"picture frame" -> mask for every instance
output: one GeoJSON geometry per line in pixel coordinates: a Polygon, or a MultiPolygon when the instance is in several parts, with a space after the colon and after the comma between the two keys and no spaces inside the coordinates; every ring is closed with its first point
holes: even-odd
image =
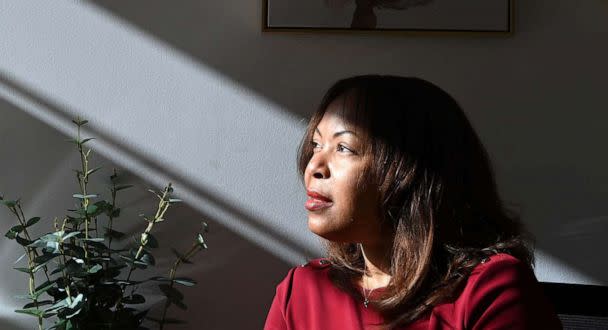
{"type": "Polygon", "coordinates": [[[262,31],[267,32],[311,32],[370,33],[425,34],[454,35],[454,34],[511,35],[514,30],[513,25],[514,0],[351,0],[263,0],[262,31]]]}

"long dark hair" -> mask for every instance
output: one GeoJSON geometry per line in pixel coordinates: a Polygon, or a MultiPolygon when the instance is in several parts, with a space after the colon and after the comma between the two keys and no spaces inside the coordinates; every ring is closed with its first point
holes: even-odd
{"type": "MultiPolygon", "coordinates": [[[[299,171],[302,176],[313,152],[310,142],[314,132],[330,102],[342,96],[355,97],[357,125],[368,132],[373,164],[367,175],[378,184],[381,196],[381,208],[384,212],[383,224],[392,230],[394,239],[391,257],[391,280],[382,297],[371,304],[383,315],[388,328],[410,323],[440,303],[449,301],[457,297],[473,268],[488,256],[500,252],[510,254],[532,267],[533,261],[531,237],[525,230],[517,215],[507,210],[500,199],[488,154],[460,106],[449,94],[430,82],[417,78],[376,75],[365,75],[339,80],[327,91],[318,109],[311,119],[299,150],[299,171]]],[[[363,298],[352,282],[364,273],[364,261],[360,245],[355,242],[345,243],[326,241],[327,254],[332,265],[330,276],[334,284],[358,299],[363,298]]]]}

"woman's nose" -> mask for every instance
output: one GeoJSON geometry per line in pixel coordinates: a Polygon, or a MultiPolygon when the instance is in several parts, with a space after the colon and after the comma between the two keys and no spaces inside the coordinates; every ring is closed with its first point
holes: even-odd
{"type": "Polygon", "coordinates": [[[322,153],[318,153],[313,156],[309,162],[309,169],[311,176],[317,179],[325,179],[329,178],[330,174],[326,158],[324,157],[322,153]]]}

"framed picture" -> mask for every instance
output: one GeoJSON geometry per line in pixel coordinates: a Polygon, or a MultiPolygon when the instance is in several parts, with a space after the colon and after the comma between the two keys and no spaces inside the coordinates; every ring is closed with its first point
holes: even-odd
{"type": "Polygon", "coordinates": [[[414,33],[465,34],[511,34],[513,30],[513,0],[263,0],[263,31],[373,31],[414,33]]]}

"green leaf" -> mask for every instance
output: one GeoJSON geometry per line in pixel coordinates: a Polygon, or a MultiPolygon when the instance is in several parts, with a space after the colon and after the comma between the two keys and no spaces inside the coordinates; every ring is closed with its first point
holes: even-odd
{"type": "Polygon", "coordinates": [[[14,269],[28,274],[32,273],[30,269],[29,268],[21,267],[14,267],[14,269]]]}
{"type": "MultiPolygon", "coordinates": [[[[39,285],[35,288],[35,292],[38,291],[42,291],[40,290],[48,286],[49,284],[54,285],[60,279],[54,279],[56,280],[52,280],[46,281],[43,283],[39,285]]],[[[47,289],[48,291],[48,287],[45,291],[44,289],[45,293],[47,289]]]]}
{"type": "Polygon", "coordinates": [[[126,234],[115,230],[104,227],[105,228],[105,232],[104,237],[119,239],[123,238],[125,235],[126,234]]]}
{"type": "Polygon", "coordinates": [[[207,249],[208,248],[206,244],[202,235],[203,234],[198,233],[197,236],[197,241],[198,245],[205,249],[207,249]]]}
{"type": "Polygon", "coordinates": [[[72,120],[73,123],[79,126],[82,126],[88,123],[88,120],[81,120],[80,117],[77,117],[77,119],[72,120]]]}
{"type": "Polygon", "coordinates": [[[170,282],[171,280],[170,278],[161,276],[157,276],[149,278],[149,280],[159,281],[164,282],[170,282]]]}
{"type": "Polygon", "coordinates": [[[103,238],[92,237],[87,239],[82,239],[83,241],[98,242],[103,242],[106,240],[103,238]]]}
{"type": "Polygon", "coordinates": [[[136,285],[142,283],[142,281],[137,281],[129,280],[131,281],[117,280],[102,280],[101,284],[107,284],[126,285],[136,285]]]}
{"type": "Polygon", "coordinates": [[[93,204],[94,205],[89,205],[87,208],[86,213],[90,215],[95,215],[98,210],[98,206],[93,204]]]}
{"type": "Polygon", "coordinates": [[[32,296],[28,294],[26,295],[17,295],[13,296],[14,298],[19,299],[28,300],[32,300],[32,296]]]}
{"type": "Polygon", "coordinates": [[[8,230],[16,233],[17,233],[17,234],[21,232],[25,229],[25,227],[21,225],[17,225],[10,228],[12,229],[8,230]]]}
{"type": "Polygon", "coordinates": [[[36,308],[28,308],[30,309],[25,309],[15,310],[16,313],[20,313],[34,316],[39,317],[41,317],[42,316],[44,312],[43,311],[36,308]]]}
{"type": "Polygon", "coordinates": [[[67,306],[67,310],[65,310],[65,318],[69,319],[79,314],[82,309],[82,307],[84,303],[83,299],[84,297],[82,293],[81,293],[76,296],[78,297],[73,298],[71,303],[67,306]]]}
{"type": "Polygon", "coordinates": [[[96,194],[90,194],[86,195],[78,194],[73,194],[73,197],[79,199],[87,199],[96,198],[99,196],[96,194]]]}
{"type": "Polygon", "coordinates": [[[5,234],[5,237],[10,238],[8,239],[12,239],[11,240],[16,238],[18,234],[17,233],[10,230],[5,234]]]}
{"type": "Polygon", "coordinates": [[[105,212],[112,209],[112,205],[107,202],[103,200],[97,202],[93,203],[98,207],[99,211],[99,213],[104,212],[105,212]]]}
{"type": "Polygon", "coordinates": [[[72,301],[67,307],[73,309],[79,305],[79,304],[83,302],[84,295],[81,293],[79,293],[72,301]]]}
{"type": "Polygon", "coordinates": [[[37,240],[33,243],[40,242],[59,242],[62,235],[64,235],[65,232],[61,230],[59,231],[53,232],[42,236],[37,240]]]}
{"type": "Polygon", "coordinates": [[[66,241],[66,240],[79,234],[81,234],[81,232],[79,231],[72,231],[62,236],[61,239],[62,241],[66,241]]]}
{"type": "Polygon", "coordinates": [[[123,298],[123,302],[126,304],[140,304],[145,303],[145,297],[139,294],[133,294],[133,295],[123,298]]]}
{"type": "Polygon", "coordinates": [[[127,184],[125,185],[118,185],[114,187],[114,191],[118,191],[130,188],[134,186],[135,185],[127,184]]]}
{"type": "Polygon", "coordinates": [[[83,248],[82,247],[75,244],[64,242],[63,246],[64,248],[64,253],[66,256],[70,256],[75,257],[80,259],[84,259],[85,257],[85,252],[83,248]]]}
{"type": "Polygon", "coordinates": [[[47,242],[47,246],[43,249],[47,252],[54,253],[59,253],[59,243],[57,242],[47,242]]]}
{"type": "Polygon", "coordinates": [[[15,225],[17,226],[13,226],[4,236],[10,239],[15,239],[18,235],[18,234],[24,230],[24,227],[21,225],[15,225]]]}
{"type": "Polygon", "coordinates": [[[193,286],[197,283],[195,280],[188,278],[183,277],[179,278],[175,278],[174,281],[175,282],[181,284],[185,286],[193,286]]]}
{"type": "Polygon", "coordinates": [[[80,275],[84,273],[85,273],[82,267],[82,265],[76,262],[75,259],[71,259],[66,263],[65,270],[66,274],[71,275],[80,275]]]}
{"type": "Polygon", "coordinates": [[[46,266],[44,265],[47,263],[43,263],[43,264],[38,265],[31,270],[35,273],[42,268],[46,266]]]}
{"type": "Polygon", "coordinates": [[[46,252],[50,252],[51,249],[53,253],[58,253],[59,243],[50,239],[47,238],[43,240],[44,237],[41,237],[41,238],[28,245],[29,246],[27,247],[42,248],[48,251],[46,252]]]}
{"type": "Polygon", "coordinates": [[[110,252],[110,251],[114,252],[117,250],[110,249],[102,242],[88,241],[88,247],[92,249],[97,251],[100,252],[100,257],[95,258],[95,259],[100,260],[105,260],[109,261],[110,260],[106,257],[101,257],[102,254],[110,252]]]}
{"type": "Polygon", "coordinates": [[[89,268],[88,272],[91,273],[95,273],[102,269],[102,266],[98,264],[94,265],[93,267],[89,268]]]}
{"type": "Polygon", "coordinates": [[[119,255],[119,257],[127,262],[132,263],[134,262],[133,257],[124,255],[120,254],[122,255],[119,255]]]}
{"type": "Polygon", "coordinates": [[[43,306],[48,305],[53,303],[53,301],[49,300],[46,300],[42,301],[38,301],[37,303],[35,302],[31,302],[23,306],[22,309],[26,309],[38,306],[43,306]]]}
{"type": "Polygon", "coordinates": [[[63,299],[58,301],[53,305],[47,309],[46,308],[46,312],[53,311],[63,308],[68,306],[68,299],[66,298],[63,299]]]}
{"type": "Polygon", "coordinates": [[[49,274],[52,275],[53,275],[62,271],[65,267],[65,265],[60,265],[49,274]]]}
{"type": "Polygon", "coordinates": [[[26,224],[26,227],[29,227],[37,223],[42,218],[38,217],[34,217],[30,219],[29,219],[26,224]]]}
{"type": "Polygon", "coordinates": [[[16,236],[15,239],[17,242],[19,244],[23,246],[28,246],[33,243],[32,242],[32,241],[26,239],[19,236],[16,236]]]}
{"type": "Polygon", "coordinates": [[[46,293],[49,289],[55,285],[55,283],[50,281],[48,281],[43,284],[45,286],[39,286],[34,293],[35,299],[39,299],[37,298],[44,293],[46,293]]]}
{"type": "Polygon", "coordinates": [[[4,200],[0,201],[0,202],[4,204],[8,207],[10,208],[15,207],[18,202],[19,201],[7,200],[4,200]]]}
{"type": "Polygon", "coordinates": [[[87,138],[83,140],[79,143],[81,143],[83,145],[89,141],[92,140],[96,139],[94,138],[87,138]]]}
{"type": "Polygon", "coordinates": [[[97,171],[102,168],[104,167],[100,166],[98,167],[97,167],[91,170],[87,171],[86,175],[89,176],[97,171]]]}
{"type": "MultiPolygon", "coordinates": [[[[68,215],[67,218],[68,219],[67,223],[71,225],[72,225],[73,229],[75,227],[79,227],[86,219],[87,218],[79,217],[73,217],[68,215]]],[[[72,211],[76,212],[76,210],[70,210],[68,211],[72,211]]]]}
{"type": "Polygon", "coordinates": [[[171,285],[165,284],[159,284],[158,286],[160,289],[164,294],[171,302],[175,302],[183,300],[184,297],[182,293],[174,287],[169,286],[171,285]]]}
{"type": "Polygon", "coordinates": [[[140,257],[139,261],[140,261],[149,266],[151,265],[154,266],[155,264],[155,259],[152,254],[149,253],[145,253],[140,257]]]}
{"type": "MultiPolygon", "coordinates": [[[[43,318],[49,318],[54,316],[58,313],[54,312],[47,312],[45,311],[43,315],[43,318]]],[[[50,329],[55,329],[51,327],[52,328],[47,328],[50,329]]]]}
{"type": "Polygon", "coordinates": [[[60,255],[60,254],[45,253],[41,255],[34,258],[34,263],[38,264],[47,262],[52,259],[60,255]]]}
{"type": "Polygon", "coordinates": [[[157,240],[152,234],[148,234],[147,239],[147,243],[144,245],[147,247],[154,248],[158,248],[159,246],[159,244],[157,240]]]}

